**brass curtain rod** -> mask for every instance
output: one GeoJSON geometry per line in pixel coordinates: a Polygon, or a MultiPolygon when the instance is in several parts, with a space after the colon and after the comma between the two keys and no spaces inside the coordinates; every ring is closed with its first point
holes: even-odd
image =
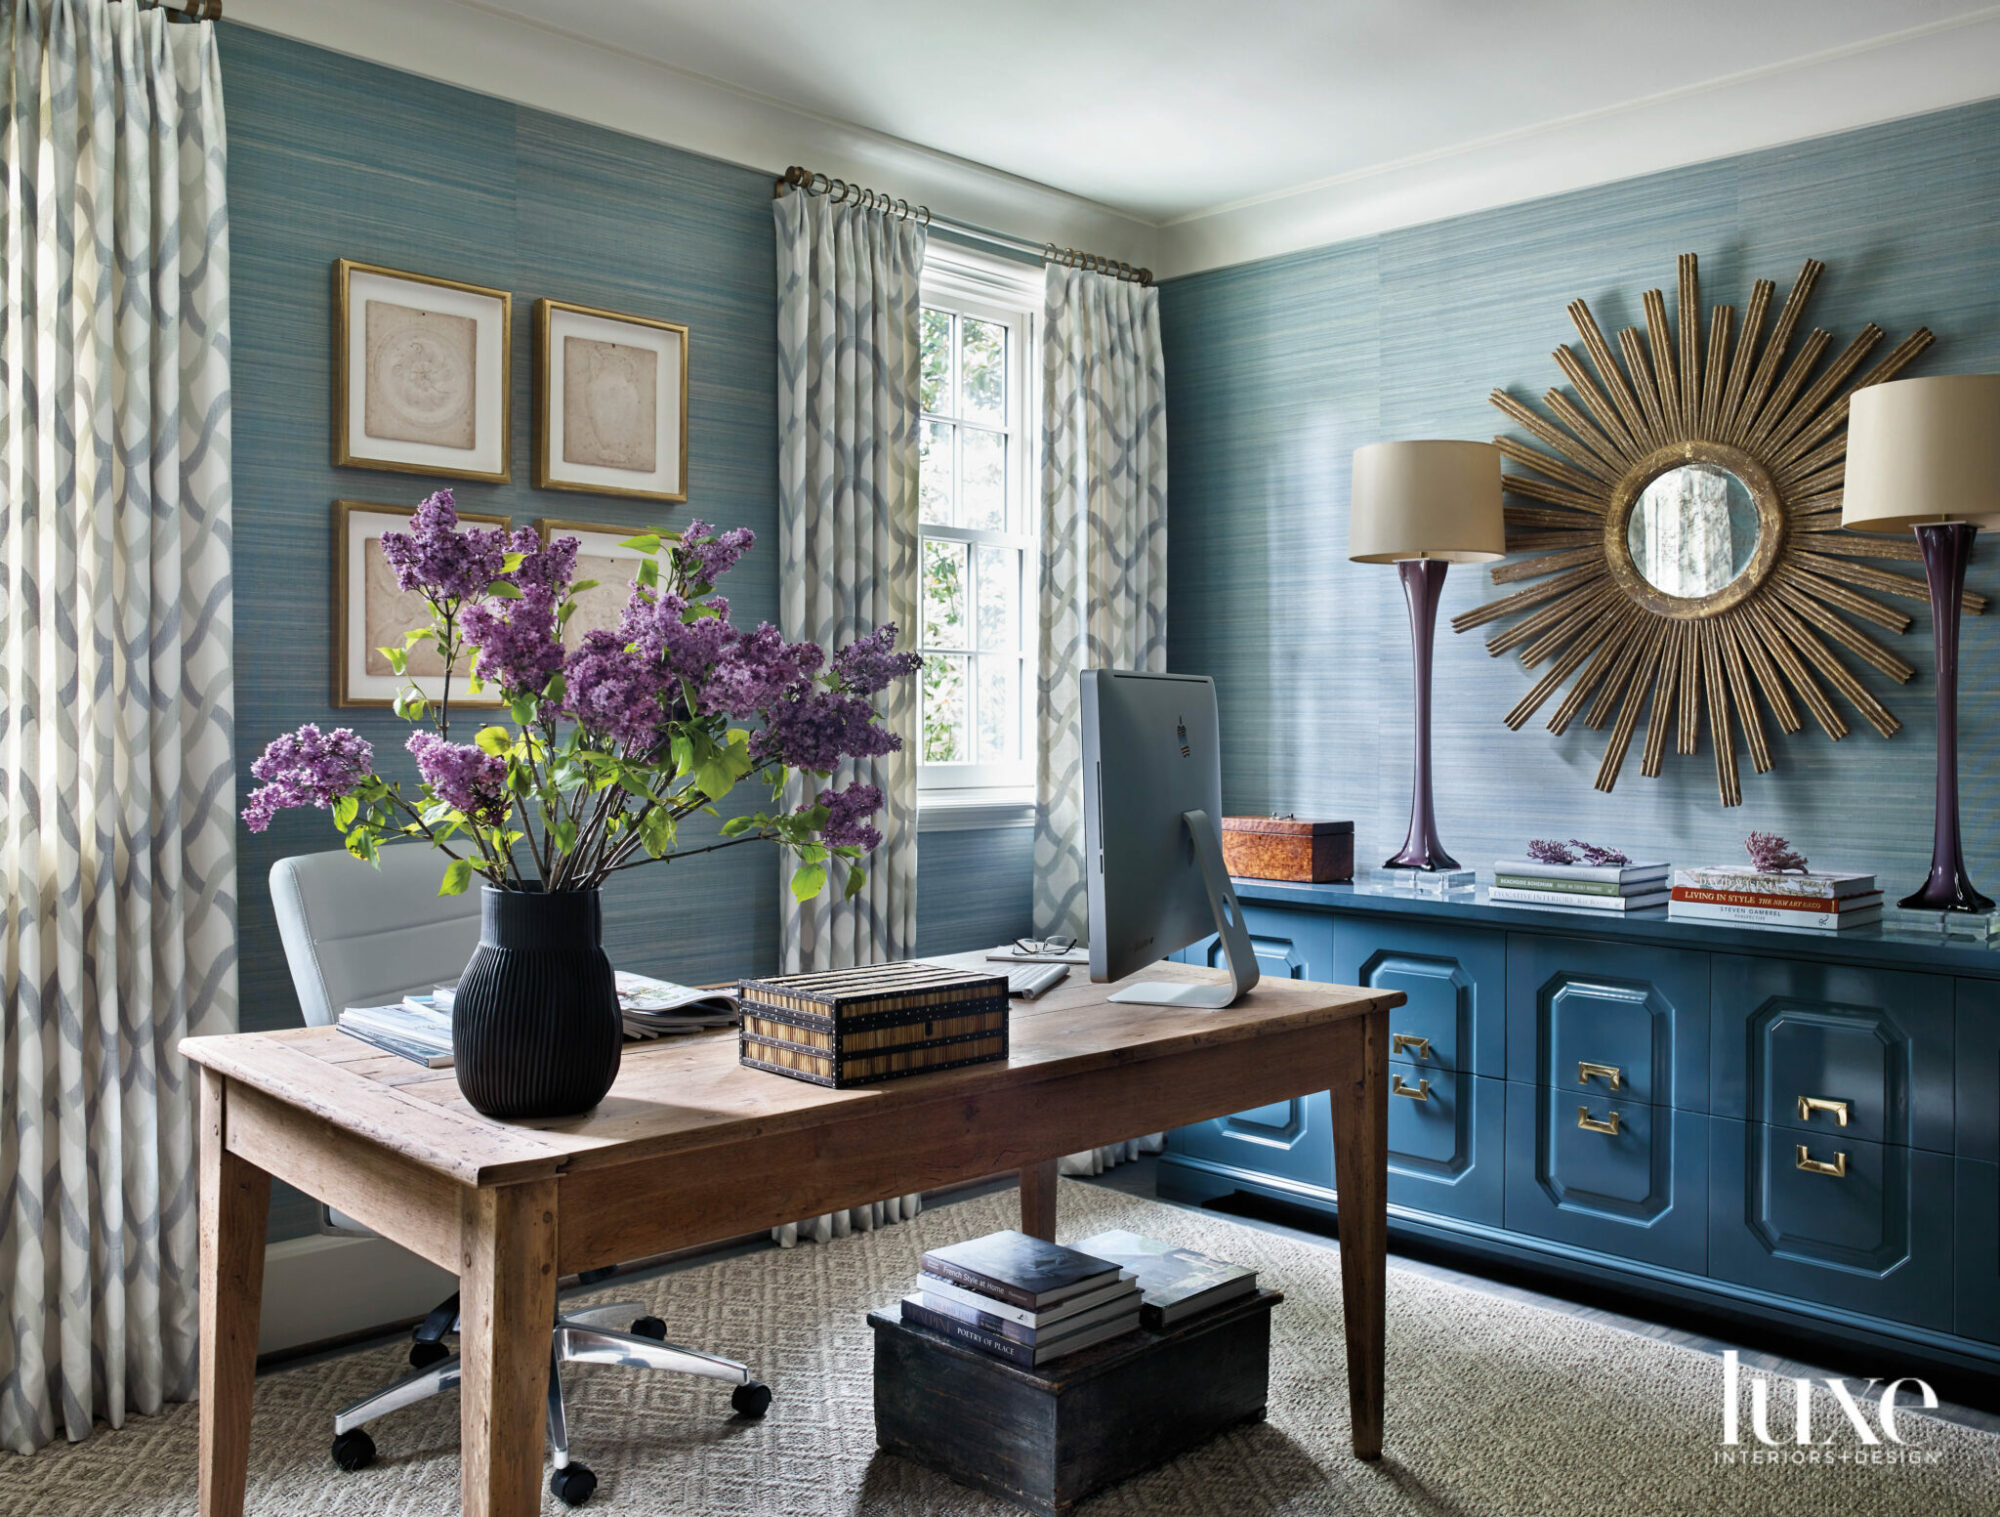
{"type": "Polygon", "coordinates": [[[774,197],[782,195],[787,188],[829,196],[834,203],[851,203],[924,226],[937,226],[967,238],[1041,257],[1046,263],[1085,269],[1144,286],[1153,284],[1152,271],[1107,257],[1049,243],[1038,244],[1017,236],[937,214],[924,206],[795,165],[774,182],[774,197]]]}

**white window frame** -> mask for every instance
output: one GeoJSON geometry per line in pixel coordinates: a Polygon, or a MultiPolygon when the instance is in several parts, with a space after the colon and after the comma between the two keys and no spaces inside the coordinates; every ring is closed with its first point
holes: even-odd
{"type": "Polygon", "coordinates": [[[1016,762],[929,763],[919,757],[919,812],[922,831],[1033,824],[1038,733],[1039,544],[1040,438],[1039,379],[1042,269],[984,256],[933,239],[927,250],[921,290],[923,306],[1008,326],[1012,346],[1005,431],[1010,439],[1009,519],[1027,531],[1003,531],[919,523],[920,537],[1020,549],[1024,576],[1018,608],[1023,637],[1022,688],[1022,759],[1016,762]]]}

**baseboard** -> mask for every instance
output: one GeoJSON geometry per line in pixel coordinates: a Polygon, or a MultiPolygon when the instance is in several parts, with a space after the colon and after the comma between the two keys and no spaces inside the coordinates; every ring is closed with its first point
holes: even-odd
{"type": "Polygon", "coordinates": [[[317,1235],[273,1243],[267,1247],[258,1352],[262,1355],[324,1343],[422,1316],[457,1289],[457,1278],[382,1238],[317,1235]]]}

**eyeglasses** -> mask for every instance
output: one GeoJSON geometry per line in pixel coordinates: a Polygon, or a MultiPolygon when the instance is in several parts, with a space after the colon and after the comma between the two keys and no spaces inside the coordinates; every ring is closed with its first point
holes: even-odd
{"type": "Polygon", "coordinates": [[[1014,946],[1022,953],[1030,956],[1067,954],[1075,947],[1075,938],[1067,936],[1053,936],[1042,939],[1026,938],[1016,939],[1014,946]]]}

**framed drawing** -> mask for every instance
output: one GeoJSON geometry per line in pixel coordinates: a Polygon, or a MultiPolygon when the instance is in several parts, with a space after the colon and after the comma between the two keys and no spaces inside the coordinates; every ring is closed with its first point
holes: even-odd
{"type": "Polygon", "coordinates": [[[500,483],[510,481],[510,359],[511,297],[507,292],[339,259],[334,264],[335,325],[334,464],[500,483]]]}
{"type": "MultiPolygon", "coordinates": [[[[628,601],[638,565],[647,556],[622,545],[623,541],[652,528],[628,528],[539,518],[533,525],[545,544],[555,536],[574,536],[580,541],[575,580],[598,582],[575,597],[577,608],[564,628],[564,647],[574,650],[590,630],[617,629],[628,601]]],[[[663,540],[672,540],[673,534],[662,534],[663,540]]]]}
{"type": "Polygon", "coordinates": [[[534,483],[536,487],[676,502],[687,499],[687,327],[540,298],[536,303],[536,412],[534,432],[534,483]]]}
{"type": "MultiPolygon", "coordinates": [[[[390,708],[407,680],[395,673],[380,648],[401,645],[408,630],[429,624],[430,611],[419,593],[401,591],[380,542],[384,533],[406,530],[415,509],[340,499],[334,502],[334,706],[345,708],[390,708]]],[[[444,664],[432,645],[425,641],[408,649],[407,679],[433,701],[442,693],[444,664]]],[[[469,668],[453,669],[451,697],[454,706],[498,707],[501,703],[495,690],[475,698],[469,691],[469,668]]],[[[507,529],[511,521],[505,516],[459,512],[461,525],[507,529]]]]}

